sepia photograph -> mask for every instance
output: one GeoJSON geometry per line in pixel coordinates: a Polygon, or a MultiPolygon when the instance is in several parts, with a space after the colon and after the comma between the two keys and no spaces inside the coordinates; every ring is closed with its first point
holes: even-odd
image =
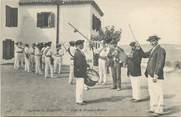
{"type": "Polygon", "coordinates": [[[181,16],[181,0],[0,0],[0,83],[0,100],[1,110],[0,108],[1,117],[18,117],[22,116],[33,117],[44,116],[48,117],[59,116],[117,116],[126,117],[124,116],[137,117],[141,116],[150,117],[181,117],[181,16]]]}

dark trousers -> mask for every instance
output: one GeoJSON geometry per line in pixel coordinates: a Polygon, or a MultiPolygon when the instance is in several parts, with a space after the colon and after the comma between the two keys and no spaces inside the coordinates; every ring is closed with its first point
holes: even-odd
{"type": "Polygon", "coordinates": [[[121,64],[119,63],[115,63],[115,64],[111,66],[111,69],[113,81],[113,88],[121,88],[121,64]]]}

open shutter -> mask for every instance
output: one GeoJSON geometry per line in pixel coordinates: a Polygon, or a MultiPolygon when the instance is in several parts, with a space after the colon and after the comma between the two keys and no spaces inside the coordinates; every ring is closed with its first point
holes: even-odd
{"type": "Polygon", "coordinates": [[[12,8],[11,11],[12,15],[11,13],[11,24],[13,27],[17,27],[18,21],[18,9],[16,8],[12,8]]]}
{"type": "Polygon", "coordinates": [[[8,6],[6,6],[6,26],[9,27],[10,25],[10,7],[8,6]]]}
{"type": "Polygon", "coordinates": [[[54,13],[51,13],[49,16],[49,22],[48,20],[49,23],[50,28],[51,27],[55,27],[55,17],[54,13]]]}
{"type": "Polygon", "coordinates": [[[42,27],[42,20],[41,13],[37,13],[37,27],[42,27]]]}

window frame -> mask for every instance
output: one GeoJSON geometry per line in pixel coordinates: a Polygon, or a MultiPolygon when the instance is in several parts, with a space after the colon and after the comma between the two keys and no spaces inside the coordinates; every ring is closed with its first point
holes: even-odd
{"type": "Polygon", "coordinates": [[[18,8],[9,6],[10,5],[6,5],[5,10],[6,8],[5,13],[6,11],[5,15],[6,13],[5,22],[5,26],[8,27],[18,27],[18,8]]]}
{"type": "Polygon", "coordinates": [[[36,24],[37,28],[55,28],[55,13],[51,12],[40,12],[38,13],[37,14],[37,26],[36,24]],[[48,17],[45,16],[48,15],[48,17]],[[45,25],[46,24],[48,25],[45,25]]]}

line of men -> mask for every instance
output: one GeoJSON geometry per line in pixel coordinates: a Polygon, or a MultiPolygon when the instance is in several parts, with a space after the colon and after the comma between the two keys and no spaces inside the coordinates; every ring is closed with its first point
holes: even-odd
{"type": "Polygon", "coordinates": [[[64,54],[64,50],[61,48],[61,44],[57,45],[57,48],[55,53],[53,53],[52,48],[51,49],[52,44],[51,42],[41,43],[33,43],[31,46],[31,48],[28,44],[24,44],[21,42],[16,42],[15,51],[15,56],[14,69],[18,69],[23,68],[27,72],[34,72],[37,74],[43,74],[43,69],[45,73],[45,78],[47,78],[49,77],[49,73],[50,71],[50,76],[51,78],[55,77],[53,75],[54,73],[58,73],[60,74],[62,70],[62,58],[64,54]]]}
{"type": "MultiPolygon", "coordinates": [[[[110,69],[110,71],[113,81],[113,85],[112,89],[117,89],[119,92],[121,89],[121,67],[125,66],[126,64],[127,68],[127,75],[130,79],[131,80],[132,92],[132,98],[131,100],[135,101],[139,101],[142,99],[141,94],[141,87],[140,78],[142,74],[141,73],[141,64],[142,58],[149,58],[146,69],[145,74],[145,75],[148,79],[148,88],[150,99],[150,110],[147,112],[157,115],[163,114],[163,91],[162,87],[164,79],[164,71],[163,71],[165,64],[166,53],[165,49],[160,46],[158,42],[160,39],[160,37],[153,35],[154,36],[150,36],[147,40],[151,44],[152,48],[149,52],[144,52],[139,43],[136,41],[130,43],[131,51],[127,56],[126,62],[121,58],[125,57],[123,55],[122,57],[124,50],[117,46],[117,43],[111,43],[111,47],[107,47],[105,43],[103,44],[103,48],[100,50],[99,55],[99,73],[100,77],[99,84],[105,84],[107,80],[106,74],[107,72],[107,65],[110,69]]],[[[77,49],[74,55],[74,75],[76,78],[76,103],[82,105],[86,104],[86,103],[83,99],[83,89],[84,79],[86,76],[86,72],[85,70],[87,66],[84,53],[81,51],[83,48],[83,41],[80,40],[77,44],[77,49]]]]}
{"type": "MultiPolygon", "coordinates": [[[[126,62],[124,61],[123,56],[124,50],[119,47],[116,42],[112,42],[110,47],[107,47],[105,43],[104,43],[102,48],[99,53],[99,73],[100,77],[99,84],[105,84],[107,80],[106,71],[107,73],[107,65],[109,69],[113,80],[113,85],[112,89],[117,89],[119,92],[121,89],[121,67],[125,66],[125,62],[127,66],[127,72],[128,78],[129,76],[131,80],[132,92],[132,100],[137,101],[141,100],[140,87],[141,66],[141,62],[142,58],[149,58],[147,65],[145,75],[148,79],[148,87],[150,98],[150,108],[149,112],[157,114],[163,114],[163,93],[162,86],[164,78],[164,74],[163,70],[165,63],[166,52],[158,43],[160,37],[156,36],[151,36],[146,40],[149,41],[153,48],[148,52],[144,52],[139,43],[137,42],[131,42],[130,47],[132,48],[130,53],[127,57],[126,62]]],[[[59,66],[59,73],[61,73],[62,57],[64,54],[63,50],[61,49],[61,45],[58,45],[56,54],[55,55],[56,59],[53,65],[53,53],[51,49],[51,42],[45,43],[43,47],[38,44],[35,44],[32,46],[33,52],[27,43],[23,48],[22,42],[16,43],[16,47],[15,60],[14,68],[17,69],[23,65],[22,57],[24,53],[25,71],[30,72],[30,66],[30,62],[34,60],[32,59],[34,55],[35,67],[35,73],[42,74],[42,68],[46,69],[45,70],[45,77],[46,79],[50,68],[50,75],[53,79],[53,73],[57,71],[56,67],[59,66]],[[43,59],[40,58],[45,58],[43,59]]],[[[86,57],[83,51],[84,45],[84,40],[79,40],[75,42],[70,42],[70,48],[67,50],[72,57],[71,58],[70,70],[69,79],[69,83],[71,84],[74,77],[76,78],[76,103],[82,105],[87,104],[83,99],[83,91],[85,87],[87,88],[84,83],[84,79],[86,78],[86,68],[89,66],[86,61],[86,57]]]]}

